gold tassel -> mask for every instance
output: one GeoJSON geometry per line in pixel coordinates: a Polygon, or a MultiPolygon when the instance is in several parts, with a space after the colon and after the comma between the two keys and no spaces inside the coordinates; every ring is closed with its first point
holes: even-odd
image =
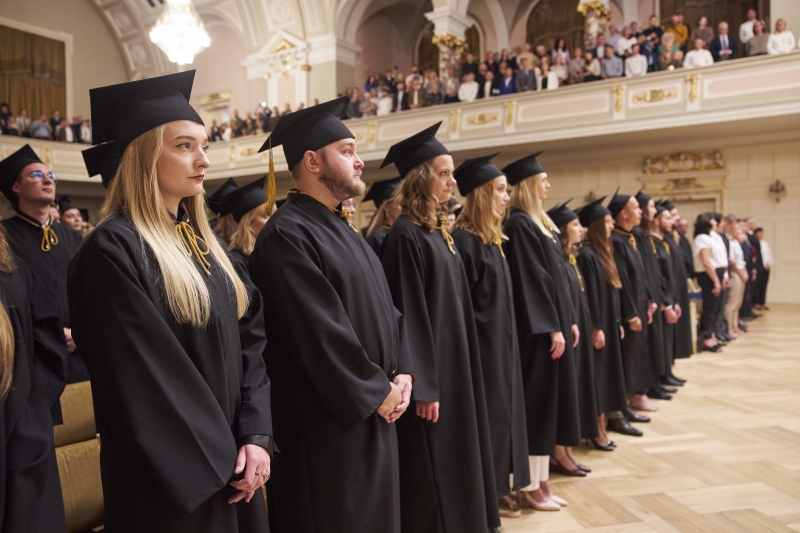
{"type": "Polygon", "coordinates": [[[584,284],[579,270],[577,264],[576,258],[574,254],[569,254],[569,262],[573,267],[575,271],[580,284],[581,292],[585,292],[584,284]]]}
{"type": "Polygon", "coordinates": [[[502,247],[502,239],[499,237],[495,237],[494,242],[494,244],[498,247],[500,254],[503,259],[506,259],[503,248],[502,247]]]}
{"type": "Polygon", "coordinates": [[[276,202],[277,188],[274,167],[272,143],[270,134],[269,141],[269,152],[268,177],[265,186],[266,201],[264,209],[264,215],[271,215],[276,202]]]}
{"type": "Polygon", "coordinates": [[[353,215],[348,209],[344,208],[339,212],[339,216],[345,220],[353,231],[358,234],[359,232],[352,222],[353,215]]]}
{"type": "Polygon", "coordinates": [[[206,275],[211,278],[210,266],[212,266],[205,257],[210,253],[210,248],[206,241],[196,235],[191,225],[186,222],[180,222],[176,224],[176,232],[184,244],[187,254],[194,257],[206,275]],[[205,250],[201,250],[198,244],[199,242],[205,247],[205,250]]]}
{"type": "Polygon", "coordinates": [[[448,220],[446,215],[440,215],[439,219],[441,224],[435,228],[440,230],[444,239],[447,244],[449,249],[454,256],[456,253],[454,246],[454,241],[452,237],[449,233],[447,229],[448,220]]]}

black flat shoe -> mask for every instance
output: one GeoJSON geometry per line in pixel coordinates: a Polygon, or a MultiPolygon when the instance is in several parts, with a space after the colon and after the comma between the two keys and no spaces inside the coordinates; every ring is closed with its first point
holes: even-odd
{"type": "Polygon", "coordinates": [[[685,380],[679,380],[673,376],[669,375],[661,378],[660,381],[662,385],[668,385],[674,387],[679,387],[684,386],[685,380]]]}
{"type": "Polygon", "coordinates": [[[681,386],[679,385],[674,385],[677,383],[684,384],[688,381],[687,380],[682,378],[677,377],[673,374],[672,375],[671,371],[667,378],[675,382],[669,384],[676,386],[681,386]]]}
{"type": "Polygon", "coordinates": [[[673,387],[665,385],[662,385],[658,387],[658,389],[664,392],[669,394],[673,394],[677,392],[679,390],[675,387],[673,387]]]}
{"type": "Polygon", "coordinates": [[[647,391],[647,396],[652,399],[667,400],[671,400],[672,396],[668,394],[664,391],[660,389],[652,388],[647,391]]]}
{"type": "Polygon", "coordinates": [[[630,425],[625,417],[617,419],[609,420],[607,429],[610,431],[614,431],[626,435],[640,437],[644,434],[642,431],[637,429],[630,425]]]}
{"type": "Polygon", "coordinates": [[[623,412],[624,416],[628,419],[629,422],[642,423],[650,423],[650,417],[636,413],[636,412],[629,408],[626,408],[623,412]]]}
{"type": "Polygon", "coordinates": [[[610,444],[611,440],[608,445],[603,445],[599,444],[594,440],[596,439],[589,439],[594,449],[601,451],[604,451],[609,452],[614,451],[614,447],[610,444]]]}
{"type": "Polygon", "coordinates": [[[717,344],[718,345],[710,346],[702,345],[701,351],[705,351],[717,353],[722,351],[722,347],[721,346],[717,344]]]}

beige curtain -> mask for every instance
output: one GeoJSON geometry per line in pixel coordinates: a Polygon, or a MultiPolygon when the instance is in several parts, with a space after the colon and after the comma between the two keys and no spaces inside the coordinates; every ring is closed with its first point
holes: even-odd
{"type": "Polygon", "coordinates": [[[10,104],[12,114],[16,116],[21,108],[26,108],[31,119],[36,120],[42,113],[50,117],[53,110],[58,109],[64,118],[66,114],[65,55],[65,47],[63,42],[50,39],[0,25],[0,101],[10,104]]]}

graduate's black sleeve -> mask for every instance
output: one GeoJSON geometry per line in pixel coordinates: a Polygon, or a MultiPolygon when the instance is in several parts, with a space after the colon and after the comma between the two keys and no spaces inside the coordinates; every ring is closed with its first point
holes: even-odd
{"type": "MultiPolygon", "coordinates": [[[[316,253],[311,245],[289,236],[277,228],[264,237],[267,241],[258,245],[269,249],[262,260],[251,262],[253,279],[262,292],[269,295],[270,301],[265,307],[265,317],[270,323],[270,330],[300,370],[311,382],[324,403],[343,426],[350,427],[367,418],[379,408],[391,391],[391,385],[382,368],[370,361],[355,332],[340,298],[334,287],[317,264],[316,253]]],[[[270,356],[268,346],[266,357],[270,356]]]]}
{"type": "Polygon", "coordinates": [[[403,313],[406,332],[406,338],[413,362],[415,378],[413,397],[416,401],[434,402],[439,401],[439,379],[437,363],[437,353],[427,307],[422,258],[419,247],[411,238],[403,234],[390,232],[384,243],[382,262],[391,293],[396,307],[403,313]]]}
{"type": "Polygon", "coordinates": [[[590,323],[593,330],[603,330],[603,325],[605,322],[603,315],[605,308],[601,299],[601,293],[602,283],[606,283],[604,271],[598,261],[587,253],[581,253],[578,257],[578,266],[583,278],[586,295],[588,304],[590,323]]]}
{"type": "Polygon", "coordinates": [[[112,431],[147,469],[159,491],[159,497],[176,517],[188,514],[227,484],[233,474],[238,451],[237,444],[226,417],[213,393],[141,284],[139,268],[140,250],[125,252],[125,244],[96,242],[106,235],[98,235],[94,242],[86,244],[71,266],[68,289],[74,339],[81,349],[91,377],[95,403],[103,412],[101,431],[112,431]]]}
{"type": "Polygon", "coordinates": [[[662,302],[664,306],[669,306],[674,305],[675,301],[673,297],[672,272],[671,258],[666,251],[665,243],[660,241],[655,243],[657,251],[656,257],[659,265],[659,271],[660,283],[662,294],[662,302]]]}
{"type": "MultiPolygon", "coordinates": [[[[629,246],[617,239],[613,239],[615,257],[622,286],[619,292],[621,318],[623,322],[627,323],[638,317],[644,321],[644,318],[638,316],[638,311],[628,270],[629,264],[626,254],[630,252],[629,246]]],[[[632,251],[634,254],[639,252],[632,251]]]]}
{"type": "Polygon", "coordinates": [[[470,237],[465,230],[457,231],[453,233],[454,243],[461,257],[469,287],[471,293],[479,279],[478,256],[479,250],[475,250],[474,244],[477,240],[470,237]]]}

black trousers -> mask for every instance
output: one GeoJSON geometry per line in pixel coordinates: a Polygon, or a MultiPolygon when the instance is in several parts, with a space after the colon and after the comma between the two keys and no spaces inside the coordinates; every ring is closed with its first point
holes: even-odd
{"type": "MultiPolygon", "coordinates": [[[[721,300],[721,295],[713,295],[714,283],[706,272],[698,272],[696,276],[702,291],[702,312],[699,327],[700,334],[703,339],[710,339],[716,330],[716,321],[720,311],[721,300]]],[[[721,281],[724,274],[724,269],[718,269],[716,274],[721,281]]]]}
{"type": "Polygon", "coordinates": [[[770,272],[769,270],[763,270],[759,272],[758,277],[756,281],[756,293],[754,299],[754,304],[759,305],[765,305],[766,301],[766,295],[770,272]]]}

